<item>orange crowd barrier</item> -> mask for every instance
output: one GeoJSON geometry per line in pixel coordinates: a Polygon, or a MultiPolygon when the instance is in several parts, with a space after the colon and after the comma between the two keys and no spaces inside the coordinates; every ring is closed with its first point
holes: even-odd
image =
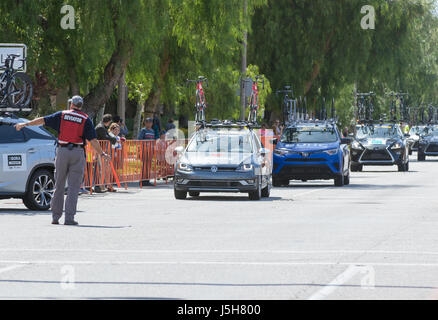
{"type": "MultiPolygon", "coordinates": [[[[86,166],[83,187],[89,188],[92,193],[92,188],[97,186],[104,187],[111,187],[116,184],[120,187],[128,188],[128,183],[139,183],[140,187],[142,186],[142,181],[151,181],[155,186],[158,180],[163,179],[167,184],[168,178],[174,176],[174,167],[177,157],[175,150],[176,146],[185,146],[188,140],[162,140],[150,141],[128,140],[122,142],[116,146],[111,144],[110,141],[99,141],[104,152],[111,156],[111,160],[106,160],[98,155],[88,143],[85,149],[86,155],[86,166]]],[[[263,145],[272,152],[275,147],[272,142],[272,138],[277,138],[271,134],[266,134],[257,132],[263,145]]],[[[272,153],[270,158],[272,161],[272,153]]]]}
{"type": "Polygon", "coordinates": [[[187,140],[166,140],[148,141],[126,140],[116,147],[108,141],[99,141],[104,152],[111,156],[111,160],[109,161],[97,155],[93,148],[88,143],[85,149],[86,155],[86,167],[83,186],[91,189],[96,186],[107,187],[115,184],[119,187],[124,186],[126,190],[129,183],[139,183],[141,188],[142,181],[152,180],[155,186],[158,180],[163,179],[167,182],[169,177],[173,176],[174,172],[174,166],[176,159],[176,155],[174,151],[177,146],[186,144],[187,140]]]}

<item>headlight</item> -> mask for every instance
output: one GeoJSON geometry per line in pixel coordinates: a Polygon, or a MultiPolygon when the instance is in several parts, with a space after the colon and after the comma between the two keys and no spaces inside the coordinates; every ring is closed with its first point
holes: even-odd
{"type": "Polygon", "coordinates": [[[244,164],[240,165],[237,169],[237,171],[245,172],[253,170],[253,168],[254,168],[252,164],[244,164]]]}
{"type": "Polygon", "coordinates": [[[353,149],[358,149],[362,150],[363,148],[361,144],[357,141],[355,141],[357,140],[353,141],[352,145],[351,145],[353,149]]]}
{"type": "Polygon", "coordinates": [[[402,147],[402,145],[401,144],[397,142],[398,143],[393,144],[391,147],[391,149],[401,149],[402,147]]]}
{"type": "Polygon", "coordinates": [[[178,170],[181,171],[189,172],[193,171],[193,169],[189,164],[182,162],[178,164],[178,170]]]}
{"type": "Polygon", "coordinates": [[[322,152],[329,154],[327,155],[334,155],[338,153],[338,149],[330,149],[332,150],[326,150],[322,152]]]}
{"type": "Polygon", "coordinates": [[[286,149],[275,149],[274,152],[277,155],[283,156],[289,153],[290,152],[286,149]]]}

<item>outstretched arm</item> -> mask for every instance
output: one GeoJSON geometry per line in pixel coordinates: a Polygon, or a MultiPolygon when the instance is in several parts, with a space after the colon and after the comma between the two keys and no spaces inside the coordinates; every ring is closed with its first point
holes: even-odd
{"type": "Polygon", "coordinates": [[[15,125],[16,130],[19,131],[23,128],[27,126],[40,126],[45,124],[45,121],[43,117],[39,117],[41,118],[38,118],[26,123],[19,123],[15,125]]]}

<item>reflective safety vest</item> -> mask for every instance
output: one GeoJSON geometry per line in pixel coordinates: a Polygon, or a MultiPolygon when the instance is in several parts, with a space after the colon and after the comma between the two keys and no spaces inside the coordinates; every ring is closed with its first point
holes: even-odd
{"type": "Polygon", "coordinates": [[[60,144],[66,144],[71,143],[79,145],[83,145],[84,141],[83,138],[83,134],[86,120],[88,119],[88,115],[78,110],[71,109],[73,110],[63,111],[61,117],[60,131],[58,140],[60,144]]]}

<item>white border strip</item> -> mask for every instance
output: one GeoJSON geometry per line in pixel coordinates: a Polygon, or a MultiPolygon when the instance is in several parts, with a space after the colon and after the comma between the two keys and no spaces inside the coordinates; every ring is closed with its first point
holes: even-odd
{"type": "Polygon", "coordinates": [[[303,250],[183,250],[137,250],[133,249],[129,250],[113,249],[90,249],[52,248],[0,248],[0,252],[79,252],[102,253],[149,253],[153,254],[158,253],[167,253],[171,254],[182,253],[209,253],[213,254],[224,253],[237,254],[242,253],[267,254],[265,253],[274,254],[383,254],[406,255],[438,255],[438,252],[430,251],[401,251],[379,250],[303,250]]]}
{"type": "Polygon", "coordinates": [[[393,262],[395,263],[379,262],[243,262],[235,261],[237,262],[217,261],[86,261],[56,260],[0,260],[0,264],[29,265],[64,265],[68,264],[75,265],[232,265],[255,266],[352,266],[350,265],[359,266],[380,266],[403,267],[438,267],[438,263],[401,263],[393,262]]]}

